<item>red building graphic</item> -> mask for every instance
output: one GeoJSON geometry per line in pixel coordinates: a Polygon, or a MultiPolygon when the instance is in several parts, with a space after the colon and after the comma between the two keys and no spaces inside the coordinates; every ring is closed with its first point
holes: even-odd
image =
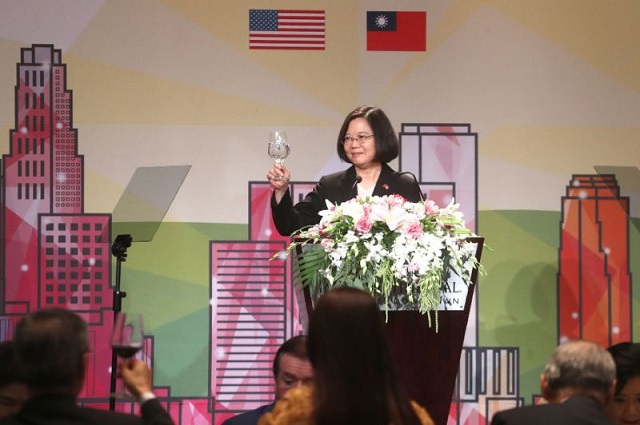
{"type": "Polygon", "coordinates": [[[558,296],[558,336],[560,341],[567,339],[580,338],[591,340],[605,346],[631,340],[631,276],[629,267],[629,198],[620,196],[617,182],[614,175],[574,175],[562,201],[562,215],[561,242],[559,251],[558,296]]]}

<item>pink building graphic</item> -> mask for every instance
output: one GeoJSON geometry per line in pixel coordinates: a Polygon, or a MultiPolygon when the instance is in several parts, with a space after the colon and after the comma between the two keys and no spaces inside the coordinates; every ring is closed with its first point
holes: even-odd
{"type": "Polygon", "coordinates": [[[629,198],[620,196],[617,182],[614,175],[574,175],[562,201],[562,224],[559,254],[558,293],[558,334],[559,340],[581,338],[594,341],[604,346],[631,340],[632,335],[631,312],[631,280],[629,256],[629,198]]]}
{"type": "MultiPolygon", "coordinates": [[[[4,272],[0,286],[3,313],[15,320],[22,314],[42,307],[65,307],[80,313],[90,324],[93,343],[89,377],[82,396],[91,397],[108,397],[109,387],[110,347],[107,343],[112,325],[110,280],[111,274],[110,238],[111,218],[109,214],[84,214],[83,199],[83,157],[77,154],[77,131],[71,127],[72,94],[66,87],[66,65],[61,62],[61,52],[50,45],[36,45],[21,49],[21,62],[17,64],[18,84],[15,91],[16,117],[15,128],[10,131],[10,153],[2,158],[2,205],[0,226],[2,230],[2,268],[4,272]]],[[[12,328],[3,337],[11,337],[12,328]]]]}
{"type": "Polygon", "coordinates": [[[274,398],[272,363],[279,346],[293,334],[287,322],[288,311],[291,311],[291,293],[287,284],[290,280],[288,261],[270,259],[286,246],[281,242],[249,241],[245,242],[212,242],[211,346],[210,389],[215,424],[236,413],[271,403],[274,398]]]}
{"type": "MultiPolygon", "coordinates": [[[[10,132],[9,154],[2,157],[0,211],[0,340],[10,339],[21,316],[37,308],[62,307],[75,311],[88,322],[91,351],[86,382],[81,395],[82,404],[105,408],[109,406],[111,354],[109,342],[113,322],[111,276],[111,214],[84,214],[84,180],[83,157],[78,155],[77,130],[72,127],[72,92],[66,88],[66,65],[61,62],[61,51],[50,45],[34,45],[21,50],[21,61],[17,65],[17,85],[15,91],[15,126],[10,132]]],[[[177,423],[208,424],[210,420],[206,398],[170,398],[170,388],[154,389],[177,423]]],[[[139,357],[152,364],[153,337],[149,337],[139,357]]],[[[126,401],[117,404],[117,410],[134,412],[137,407],[134,402],[126,401]]]]}

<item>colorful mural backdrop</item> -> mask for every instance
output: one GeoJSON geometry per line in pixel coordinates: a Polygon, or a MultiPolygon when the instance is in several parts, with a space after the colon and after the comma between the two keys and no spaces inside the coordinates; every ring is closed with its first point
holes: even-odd
{"type": "MultiPolygon", "coordinates": [[[[614,1],[615,8],[596,1],[534,2],[493,1],[307,2],[275,0],[268,4],[242,1],[221,5],[208,1],[36,1],[3,1],[0,29],[0,124],[3,128],[0,211],[0,340],[11,339],[16,322],[27,312],[46,306],[63,306],[81,314],[90,323],[93,356],[82,403],[108,407],[115,281],[121,285],[123,310],[144,313],[147,339],[140,356],[154,367],[155,390],[178,424],[213,424],[272,400],[271,360],[280,342],[306,328],[299,290],[294,286],[289,259],[268,260],[286,247],[287,239],[276,234],[270,220],[266,141],[269,129],[286,129],[291,139],[292,192],[296,200],[305,195],[321,175],[345,168],[334,151],[335,138],[344,115],[360,104],[378,104],[390,115],[401,141],[401,154],[392,167],[415,175],[426,196],[441,204],[458,201],[470,227],[487,239],[483,260],[487,273],[477,285],[448,424],[487,424],[495,410],[536,402],[539,393],[537,377],[555,344],[567,338],[587,338],[604,345],[638,338],[636,290],[640,177],[637,158],[640,64],[637,58],[640,6],[634,1],[614,1]],[[114,256],[112,245],[117,235],[132,233],[133,241],[124,258],[114,256]],[[132,191],[142,171],[152,173],[142,193],[132,191]],[[141,219],[117,213],[132,201],[141,219]]],[[[117,410],[136,411],[132,403],[119,400],[117,410]]]]}

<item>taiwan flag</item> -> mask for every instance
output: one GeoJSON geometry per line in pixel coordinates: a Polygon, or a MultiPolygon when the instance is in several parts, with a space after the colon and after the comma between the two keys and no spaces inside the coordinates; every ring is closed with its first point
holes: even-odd
{"type": "Polygon", "coordinates": [[[382,11],[367,11],[367,50],[372,51],[426,51],[426,11],[400,11],[396,12],[382,11]]]}

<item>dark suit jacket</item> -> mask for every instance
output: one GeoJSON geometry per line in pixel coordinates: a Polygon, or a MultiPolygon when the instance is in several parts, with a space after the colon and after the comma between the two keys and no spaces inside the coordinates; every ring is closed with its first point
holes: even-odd
{"type": "Polygon", "coordinates": [[[226,420],[221,425],[257,425],[259,418],[266,413],[270,412],[273,410],[275,403],[270,404],[262,406],[256,409],[242,413],[226,420]]]}
{"type": "Polygon", "coordinates": [[[141,407],[141,417],[133,415],[77,406],[75,397],[62,394],[48,394],[35,397],[27,401],[18,414],[10,418],[0,421],[0,425],[92,425],[173,425],[172,419],[156,399],[146,401],[141,407]]]}
{"type": "Polygon", "coordinates": [[[511,409],[496,413],[492,419],[491,425],[575,425],[579,424],[584,425],[615,425],[607,415],[602,405],[596,400],[590,397],[584,396],[574,396],[561,403],[557,403],[522,407],[511,409]]]}
{"type": "MultiPolygon", "coordinates": [[[[290,235],[301,228],[319,223],[320,219],[319,212],[327,208],[325,200],[328,200],[335,204],[341,203],[357,196],[356,174],[355,167],[351,166],[347,170],[322,177],[312,192],[307,195],[304,200],[293,206],[290,191],[286,192],[278,205],[275,201],[275,195],[271,199],[271,209],[274,224],[281,235],[290,235]]],[[[418,183],[411,174],[405,174],[396,172],[387,165],[383,163],[381,172],[373,192],[373,196],[380,196],[398,194],[412,202],[419,202],[423,197],[418,183]]]]}

